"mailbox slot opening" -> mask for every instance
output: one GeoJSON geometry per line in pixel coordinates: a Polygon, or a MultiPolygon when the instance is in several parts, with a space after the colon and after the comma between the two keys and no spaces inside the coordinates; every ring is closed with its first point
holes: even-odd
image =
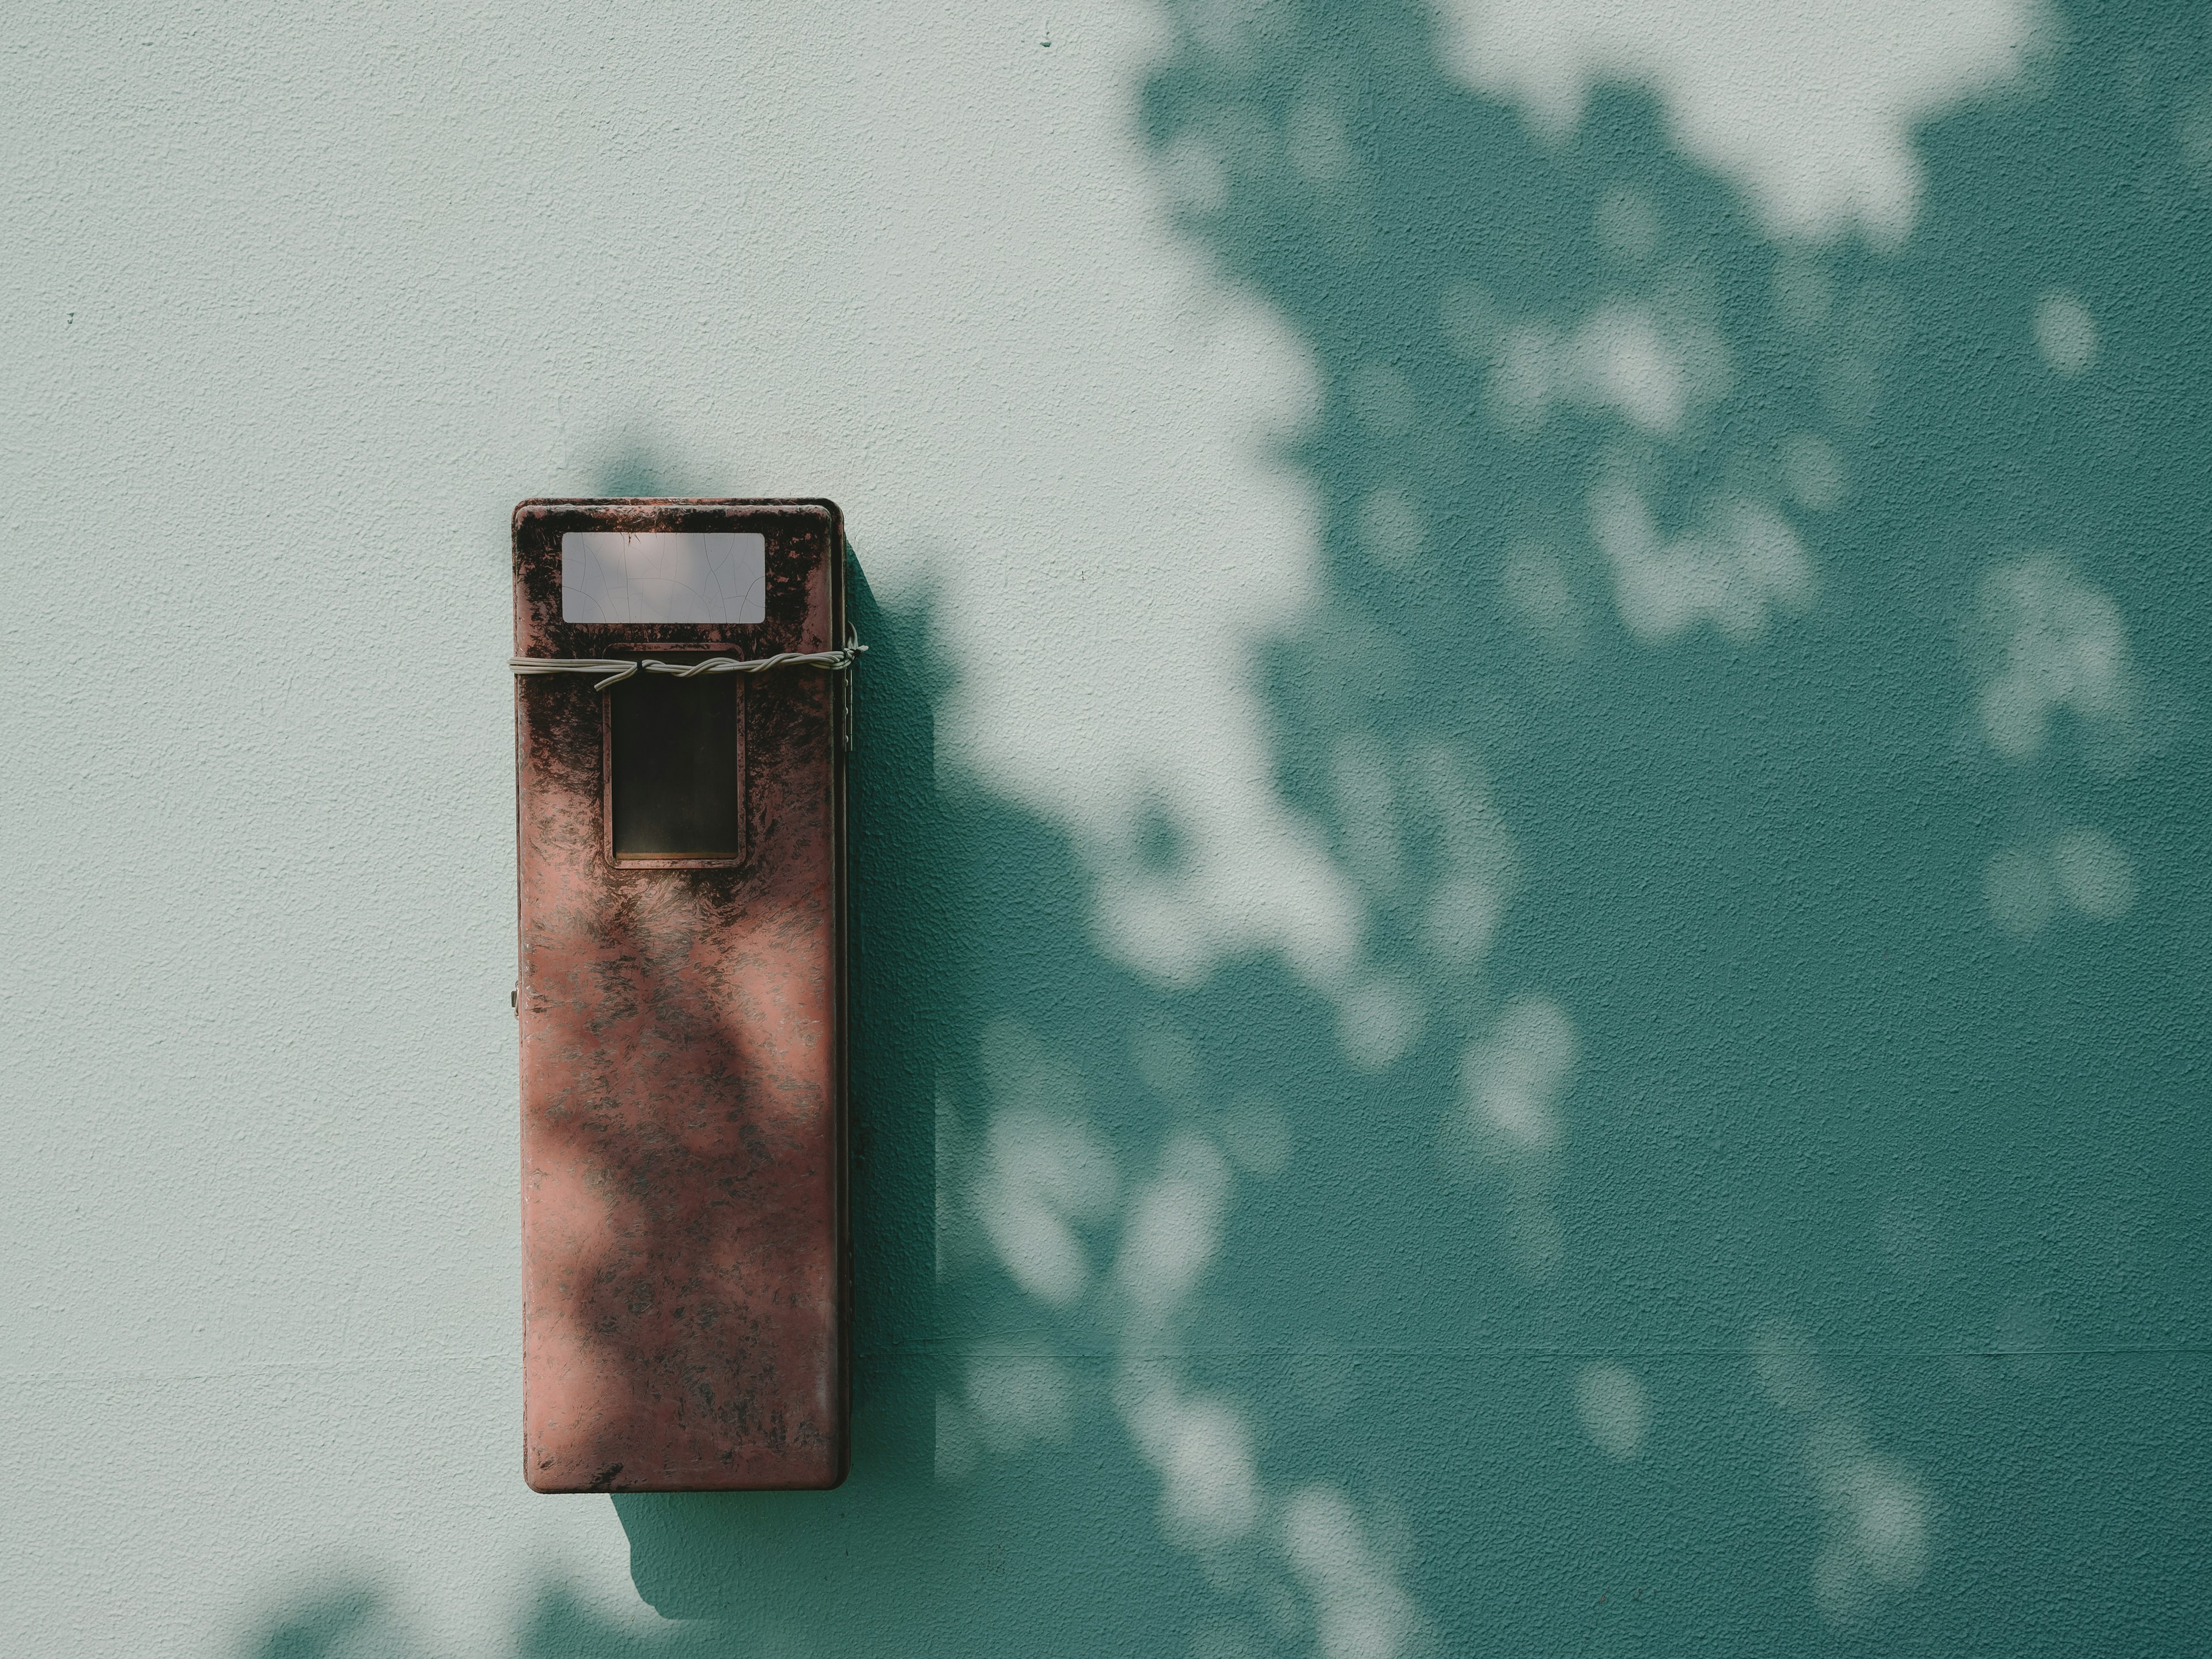
{"type": "Polygon", "coordinates": [[[738,863],[744,853],[742,677],[725,674],[687,678],[638,673],[605,693],[605,737],[606,850],[612,861],[629,866],[692,867],[738,863]]]}

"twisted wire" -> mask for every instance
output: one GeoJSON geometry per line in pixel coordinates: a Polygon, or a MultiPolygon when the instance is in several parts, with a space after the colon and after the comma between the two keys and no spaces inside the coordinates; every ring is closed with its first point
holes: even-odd
{"type": "Polygon", "coordinates": [[[703,674],[759,673],[782,667],[819,667],[833,672],[850,670],[867,647],[850,635],[846,646],[837,650],[813,653],[781,653],[761,659],[738,659],[720,656],[688,664],[672,664],[653,659],[510,658],[509,668],[515,676],[571,673],[602,676],[594,684],[594,690],[605,690],[642,672],[690,678],[703,674]]]}

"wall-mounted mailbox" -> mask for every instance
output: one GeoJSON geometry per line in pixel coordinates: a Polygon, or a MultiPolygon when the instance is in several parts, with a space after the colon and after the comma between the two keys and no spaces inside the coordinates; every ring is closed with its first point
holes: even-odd
{"type": "Polygon", "coordinates": [[[534,501],[514,514],[524,1263],[526,1479],[539,1492],[835,1486],[847,1470],[849,1275],[846,1201],[844,759],[850,694],[842,515],[826,501],[534,501]]]}

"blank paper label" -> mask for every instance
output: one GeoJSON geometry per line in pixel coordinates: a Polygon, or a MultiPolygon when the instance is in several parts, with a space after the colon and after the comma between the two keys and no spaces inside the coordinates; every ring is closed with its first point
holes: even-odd
{"type": "Polygon", "coordinates": [[[568,623],[707,624],[760,623],[765,617],[765,539],[761,533],[568,532],[562,538],[562,620],[568,623]]]}

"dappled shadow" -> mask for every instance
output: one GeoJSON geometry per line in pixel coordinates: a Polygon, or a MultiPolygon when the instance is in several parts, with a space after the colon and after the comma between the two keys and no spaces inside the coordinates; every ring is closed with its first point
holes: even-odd
{"type": "Polygon", "coordinates": [[[277,1620],[251,1650],[254,1659],[336,1659],[347,1653],[372,1651],[372,1644],[389,1640],[392,1633],[382,1626],[386,1612],[383,1595],[366,1588],[339,1592],[298,1607],[277,1620]]]}
{"type": "MultiPolygon", "coordinates": [[[[1425,12],[1385,4],[1191,15],[1148,88],[1146,132],[1188,236],[1287,319],[1319,366],[1322,410],[1291,452],[1323,502],[1327,584],[1308,629],[1262,659],[1281,792],[1323,834],[1369,918],[1352,970],[1316,986],[1270,956],[1227,960],[1196,987],[1159,984],[1098,945],[1089,872],[1065,831],[939,770],[930,715],[961,670],[933,654],[931,617],[855,601],[867,657],[854,767],[855,1449],[849,1484],[826,1493],[617,1497],[638,1594],[676,1626],[645,1633],[550,1592],[519,1633],[524,1653],[1324,1652],[1798,1651],[1860,1632],[1928,1650],[2185,1650],[2207,1611],[2207,1168],[2197,1127],[2208,985],[2203,668],[2207,199],[2175,125],[2212,69],[2203,44],[2082,10],[2036,96],[1970,108],[1926,130],[1918,226],[1899,246],[1779,244],[1726,183],[1676,154],[1652,99],[1607,91],[1559,139],[1444,75],[1425,12]]],[[[1143,856],[1180,856],[1170,817],[1143,856]]]]}

